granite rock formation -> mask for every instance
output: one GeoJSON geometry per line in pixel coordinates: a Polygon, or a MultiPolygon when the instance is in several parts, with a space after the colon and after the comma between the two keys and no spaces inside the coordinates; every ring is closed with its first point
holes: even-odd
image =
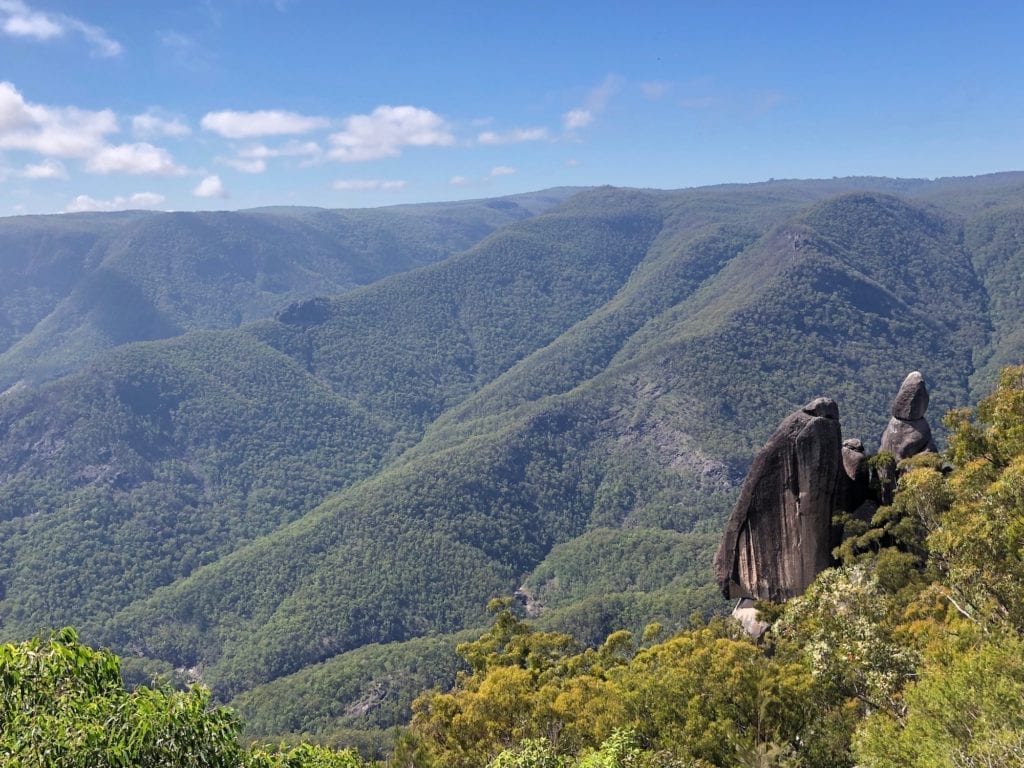
{"type": "Polygon", "coordinates": [[[913,371],[904,380],[893,402],[890,421],[881,439],[881,451],[891,453],[898,461],[926,451],[937,452],[930,426],[925,416],[929,400],[928,392],[922,376],[919,372],[913,371]]]}
{"type": "Polygon", "coordinates": [[[819,572],[832,565],[832,513],[835,506],[840,474],[843,470],[842,443],[837,404],[822,396],[785,418],[756,457],[745,481],[715,557],[715,575],[723,594],[728,598],[756,598],[781,602],[802,593],[819,572]]]}
{"type": "Polygon", "coordinates": [[[843,472],[840,476],[836,502],[836,508],[848,512],[852,512],[857,509],[868,499],[870,492],[870,480],[865,451],[862,441],[856,438],[850,438],[842,442],[841,459],[843,472]]]}

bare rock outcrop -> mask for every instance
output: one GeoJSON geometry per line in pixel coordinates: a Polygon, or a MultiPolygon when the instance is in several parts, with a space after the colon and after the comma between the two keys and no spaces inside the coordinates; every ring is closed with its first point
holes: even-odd
{"type": "Polygon", "coordinates": [[[832,515],[843,465],[841,432],[837,405],[832,399],[821,397],[785,418],[756,457],[744,483],[715,558],[716,579],[725,597],[767,599],[780,602],[802,593],[819,572],[832,565],[832,515]]]}
{"type": "Polygon", "coordinates": [[[868,499],[870,491],[870,479],[864,445],[860,439],[852,438],[843,441],[842,445],[841,456],[843,471],[839,479],[839,487],[836,500],[836,508],[848,512],[852,512],[857,509],[868,499]]]}
{"type": "Polygon", "coordinates": [[[918,371],[912,371],[904,380],[893,402],[890,421],[881,438],[881,451],[891,453],[898,461],[927,451],[937,452],[932,435],[931,428],[925,416],[930,396],[922,376],[918,371]]]}

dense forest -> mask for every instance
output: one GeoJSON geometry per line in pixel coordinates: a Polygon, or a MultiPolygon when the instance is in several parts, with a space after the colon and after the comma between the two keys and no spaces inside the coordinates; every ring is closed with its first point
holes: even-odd
{"type": "Polygon", "coordinates": [[[949,446],[944,455],[926,453],[904,461],[893,503],[879,508],[869,526],[840,547],[841,566],[822,572],[805,594],[782,605],[761,604],[761,615],[773,623],[766,637],[757,643],[731,620],[694,618],[676,634],[653,622],[639,634],[618,630],[596,645],[522,621],[511,599],[494,600],[489,607],[496,615],[491,629],[456,647],[464,664],[450,692],[426,691],[413,702],[411,725],[394,733],[385,762],[368,761],[352,750],[310,745],[242,745],[240,721],[232,710],[212,705],[207,689],[125,688],[116,656],[84,647],[70,628],[43,640],[0,646],[0,754],[7,764],[29,767],[160,765],[289,768],[356,768],[373,765],[515,768],[663,768],[711,766],[928,767],[1017,766],[1024,758],[1024,418],[1024,366],[1004,370],[995,392],[976,407],[948,414],[949,446]]]}
{"type": "MultiPolygon", "coordinates": [[[[804,631],[829,632],[825,615],[843,590],[882,612],[870,623],[913,658],[914,677],[899,677],[890,693],[912,708],[930,664],[989,664],[1012,635],[992,629],[1000,611],[962,599],[963,578],[929,528],[882,551],[850,547],[846,569],[782,612],[770,651],[744,643],[713,617],[727,610],[713,586],[710,564],[721,526],[756,449],[785,414],[819,394],[837,400],[844,433],[877,448],[895,389],[909,369],[925,372],[934,420],[991,392],[1001,368],[1024,358],[1024,174],[963,179],[786,181],[682,190],[566,189],[502,199],[364,211],[273,209],[227,214],[91,214],[0,219],[5,272],[0,291],[0,640],[25,642],[57,627],[76,626],[75,648],[106,647],[119,656],[125,697],[157,676],[173,689],[199,682],[240,714],[247,738],[358,746],[369,756],[394,750],[396,725],[413,722],[400,739],[408,761],[515,764],[529,750],[569,764],[603,748],[674,754],[679,761],[812,760],[849,760],[849,745],[896,739],[907,717],[884,721],[855,671],[834,670],[831,683],[816,677],[804,631]],[[750,712],[790,717],[755,697],[731,718],[732,757],[685,746],[709,716],[660,726],[655,710],[633,709],[663,677],[657,665],[721,653],[766,685],[795,687],[836,725],[829,742],[812,740],[799,713],[750,735],[750,712]],[[480,691],[527,681],[522,728],[444,744],[480,691]],[[621,684],[624,693],[604,724],[548,722],[536,705],[583,714],[594,696],[621,684]],[[488,601],[515,593],[525,613],[487,614],[488,601]],[[965,640],[958,661],[942,650],[954,631],[965,640]],[[514,657],[542,646],[536,669],[514,657]],[[416,696],[455,685],[447,700],[416,696]]],[[[955,482],[979,454],[964,446],[995,423],[983,406],[976,427],[962,418],[936,431],[957,472],[917,466],[903,481],[935,493],[933,515],[957,514],[955,482]]],[[[903,535],[921,504],[906,500],[886,525],[903,535]]]]}

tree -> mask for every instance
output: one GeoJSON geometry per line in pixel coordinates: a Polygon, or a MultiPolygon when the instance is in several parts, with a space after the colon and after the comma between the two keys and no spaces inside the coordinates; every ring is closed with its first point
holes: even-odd
{"type": "Polygon", "coordinates": [[[142,687],[129,693],[121,681],[119,660],[111,652],[94,650],[80,643],[74,630],[63,629],[46,639],[35,639],[24,643],[0,645],[0,763],[21,768],[104,768],[178,766],[185,768],[236,768],[243,756],[238,741],[240,725],[231,710],[211,705],[208,691],[198,686],[182,692],[142,687]]]}
{"type": "Polygon", "coordinates": [[[38,638],[23,643],[0,645],[0,763],[7,768],[252,768],[360,768],[363,764],[355,752],[308,745],[287,749],[246,751],[239,745],[241,723],[230,709],[212,704],[209,690],[196,685],[183,692],[143,686],[128,692],[121,678],[119,658],[106,650],[96,650],[80,643],[75,630],[66,627],[44,639],[38,638]]]}

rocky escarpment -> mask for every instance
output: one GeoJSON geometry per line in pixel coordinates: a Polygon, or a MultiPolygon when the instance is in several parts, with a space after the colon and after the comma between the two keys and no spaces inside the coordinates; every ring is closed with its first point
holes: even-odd
{"type": "MultiPolygon", "coordinates": [[[[837,403],[828,398],[819,397],[785,418],[757,455],[741,489],[740,496],[729,519],[714,561],[716,579],[725,598],[738,599],[737,610],[751,610],[751,600],[760,599],[781,602],[801,594],[821,571],[833,565],[832,551],[843,535],[834,524],[833,515],[840,510],[868,520],[875,509],[889,497],[896,478],[895,461],[891,472],[873,479],[863,443],[857,438],[842,440],[837,403]]],[[[922,375],[916,370],[906,377],[891,407],[892,417],[882,439],[882,450],[899,460],[936,448],[925,414],[929,397],[922,375]]]]}
{"type": "Polygon", "coordinates": [[[842,445],[838,408],[833,400],[822,397],[814,400],[786,418],[758,454],[746,479],[715,558],[716,579],[727,598],[754,598],[782,601],[802,593],[819,572],[832,564],[831,522],[842,461],[842,445]]]}

